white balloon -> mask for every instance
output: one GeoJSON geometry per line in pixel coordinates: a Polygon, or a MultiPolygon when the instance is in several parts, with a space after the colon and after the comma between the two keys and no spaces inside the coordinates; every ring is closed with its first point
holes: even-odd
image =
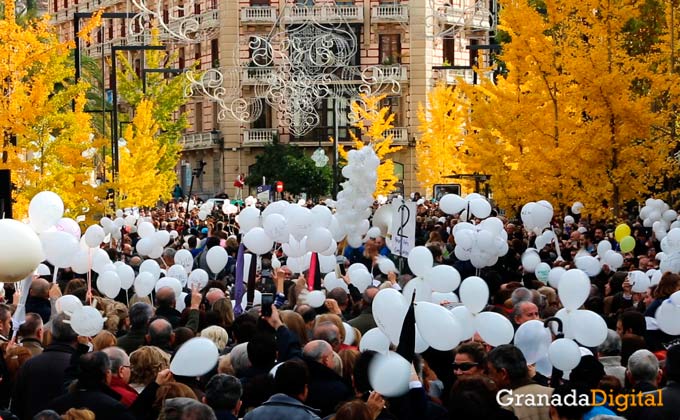
{"type": "Polygon", "coordinates": [[[264,220],[263,223],[264,232],[272,239],[277,242],[282,243],[287,243],[289,239],[290,234],[285,217],[283,215],[276,213],[269,214],[264,220]]]}
{"type": "Polygon", "coordinates": [[[116,271],[121,282],[121,289],[127,290],[134,284],[135,274],[133,268],[124,264],[116,266],[116,271]]]}
{"type": "Polygon", "coordinates": [[[366,288],[372,284],[373,278],[371,274],[367,271],[361,270],[355,270],[348,273],[351,282],[362,294],[366,288]]]}
{"type": "Polygon", "coordinates": [[[390,343],[389,339],[380,329],[376,327],[369,330],[363,335],[360,341],[359,346],[359,350],[362,352],[370,350],[385,354],[389,351],[390,343]]]}
{"type": "Polygon", "coordinates": [[[69,266],[74,254],[78,251],[79,244],[75,237],[68,233],[58,231],[44,232],[39,236],[43,245],[43,249],[45,257],[53,266],[63,268],[69,266]]]}
{"type": "Polygon", "coordinates": [[[343,326],[345,333],[345,338],[343,342],[343,344],[350,346],[354,345],[355,343],[356,337],[355,333],[354,328],[347,323],[343,321],[343,326]]]}
{"type": "Polygon", "coordinates": [[[188,285],[191,287],[197,285],[200,289],[204,288],[207,284],[209,279],[208,273],[204,270],[200,269],[196,269],[191,272],[188,278],[188,285]]]}
{"type": "Polygon", "coordinates": [[[607,240],[603,240],[598,243],[597,248],[597,255],[601,257],[602,259],[606,253],[608,251],[612,249],[612,247],[611,243],[607,240]]]}
{"type": "MultiPolygon", "coordinates": [[[[270,252],[274,245],[274,241],[268,236],[263,228],[257,227],[253,227],[243,238],[243,245],[251,251],[258,255],[262,255],[270,252]]],[[[226,256],[226,251],[224,253],[226,256]]]]}
{"type": "Polygon", "coordinates": [[[603,343],[607,337],[607,326],[605,321],[601,316],[594,312],[587,310],[577,310],[571,316],[572,325],[574,329],[574,338],[581,344],[588,347],[596,347],[603,343]]]}
{"type": "Polygon", "coordinates": [[[184,267],[186,274],[190,273],[193,265],[193,257],[190,251],[183,249],[177,251],[174,258],[174,262],[184,267]]]}
{"type": "Polygon", "coordinates": [[[416,277],[407,282],[403,289],[403,295],[409,303],[415,293],[415,301],[418,302],[423,301],[428,302],[432,302],[432,290],[430,287],[422,278],[416,277]]]}
{"type": "Polygon", "coordinates": [[[393,261],[386,257],[379,257],[378,262],[378,266],[381,272],[386,275],[390,273],[391,272],[398,273],[398,271],[393,261]]]}
{"type": "Polygon", "coordinates": [[[613,271],[619,268],[623,265],[623,256],[617,252],[611,250],[605,252],[604,257],[604,263],[608,265],[613,271]]]}
{"type": "Polygon", "coordinates": [[[461,327],[461,340],[467,340],[472,338],[476,330],[475,325],[475,316],[467,307],[463,306],[457,306],[450,310],[451,315],[456,319],[461,327]]]}
{"type": "Polygon", "coordinates": [[[539,254],[535,250],[527,249],[522,255],[521,260],[524,271],[528,273],[533,273],[538,265],[541,261],[539,254]]]}
{"type": "MultiPolygon", "coordinates": [[[[61,232],[65,232],[71,234],[76,240],[80,240],[81,235],[81,231],[80,227],[76,221],[70,218],[61,218],[56,225],[56,230],[61,232]]],[[[116,226],[118,229],[120,228],[116,226]]],[[[115,227],[115,221],[114,224],[115,227]]]]}
{"type": "Polygon", "coordinates": [[[154,233],[155,232],[155,228],[152,223],[148,222],[143,222],[138,225],[137,231],[140,237],[143,238],[151,237],[154,233]]]}
{"type": "Polygon", "coordinates": [[[135,294],[140,297],[148,296],[153,291],[156,281],[153,274],[149,272],[140,272],[135,279],[134,284],[135,294]]]}
{"type": "Polygon", "coordinates": [[[551,364],[548,356],[545,356],[537,361],[535,367],[537,372],[546,377],[550,377],[552,374],[552,370],[553,368],[551,364]]]}
{"type": "Polygon", "coordinates": [[[591,256],[582,256],[584,257],[575,258],[575,263],[577,268],[583,271],[590,277],[595,277],[600,273],[601,269],[601,265],[599,261],[595,258],[591,256]]]}
{"type": "Polygon", "coordinates": [[[584,207],[583,203],[579,202],[574,202],[571,208],[572,212],[573,213],[579,215],[581,212],[584,207]]]}
{"type": "Polygon", "coordinates": [[[221,272],[226,266],[228,261],[228,255],[225,249],[220,246],[214,246],[209,249],[206,255],[206,262],[209,268],[212,272],[216,274],[221,272]]]}
{"type": "Polygon", "coordinates": [[[66,312],[71,314],[81,309],[83,306],[82,302],[76,296],[72,295],[63,295],[59,298],[58,298],[55,304],[58,313],[66,312]]]}
{"type": "Polygon", "coordinates": [[[154,288],[156,293],[162,288],[167,287],[171,288],[174,292],[176,301],[178,300],[182,292],[182,286],[179,280],[175,278],[169,277],[163,277],[157,281],[154,288]]]}
{"type": "Polygon", "coordinates": [[[474,276],[464,279],[460,287],[459,294],[461,300],[470,311],[475,314],[481,312],[487,305],[489,297],[489,288],[485,281],[479,277],[474,276]]]}
{"type": "Polygon", "coordinates": [[[458,296],[453,292],[441,293],[443,292],[433,292],[432,295],[431,302],[436,304],[440,304],[445,301],[452,303],[458,303],[459,301],[458,296]]]}
{"type": "Polygon", "coordinates": [[[297,205],[291,205],[286,210],[284,214],[287,220],[289,229],[292,236],[299,240],[301,240],[310,230],[313,224],[313,218],[310,210],[304,207],[297,205]]]}
{"type": "Polygon", "coordinates": [[[72,259],[70,265],[73,271],[78,274],[86,274],[90,269],[90,259],[88,255],[88,251],[81,249],[74,254],[72,259]]]}
{"type": "Polygon", "coordinates": [[[156,261],[152,260],[146,260],[142,262],[139,268],[140,273],[144,272],[148,272],[152,274],[154,281],[157,281],[160,277],[161,272],[160,267],[156,261]]]}
{"type": "Polygon", "coordinates": [[[417,246],[412,249],[409,253],[408,258],[408,263],[409,267],[413,273],[417,276],[424,277],[432,269],[434,261],[432,253],[426,247],[422,246],[417,246]]]}
{"type": "Polygon", "coordinates": [[[138,254],[142,256],[149,256],[154,250],[155,243],[151,237],[146,237],[140,239],[135,246],[138,254]]]}
{"type": "Polygon", "coordinates": [[[543,322],[538,320],[530,320],[520,325],[515,334],[514,341],[514,345],[522,351],[526,360],[527,364],[533,364],[544,356],[551,344],[552,338],[549,330],[543,326],[543,322]]]}
{"type": "Polygon", "coordinates": [[[555,267],[550,270],[548,277],[548,282],[551,287],[555,289],[557,289],[561,278],[566,271],[567,270],[562,267],[555,267]]]}
{"type": "Polygon", "coordinates": [[[29,203],[29,218],[32,226],[36,232],[43,232],[56,225],[63,215],[64,209],[64,204],[60,197],[56,194],[50,191],[42,191],[34,196],[29,203]]]}
{"type": "Polygon", "coordinates": [[[82,308],[72,313],[69,321],[73,330],[79,335],[82,336],[92,337],[99,333],[103,329],[103,325],[105,320],[96,308],[89,306],[83,306],[82,308]]]}
{"type": "Polygon", "coordinates": [[[389,288],[378,291],[373,301],[372,308],[373,317],[377,326],[390,340],[394,344],[398,344],[404,320],[409,307],[408,303],[404,298],[401,293],[394,289],[389,288]]]}
{"type": "Polygon", "coordinates": [[[305,297],[306,303],[310,305],[313,308],[319,308],[324,305],[326,296],[322,291],[318,290],[314,290],[309,292],[305,297]]]}
{"type": "Polygon", "coordinates": [[[219,357],[219,353],[218,349],[212,340],[202,337],[195,337],[181,345],[175,354],[170,364],[170,371],[175,375],[189,377],[196,377],[201,376],[209,372],[216,366],[219,357]]]}
{"type": "Polygon", "coordinates": [[[467,201],[462,198],[456,194],[446,194],[440,199],[439,205],[441,210],[448,214],[456,214],[460,212],[467,207],[467,201]]]}
{"type": "Polygon", "coordinates": [[[156,232],[151,236],[151,237],[156,247],[165,248],[168,244],[170,240],[171,236],[169,231],[164,230],[160,230],[156,232]]]}
{"type": "Polygon", "coordinates": [[[116,271],[106,271],[98,276],[96,285],[98,290],[108,298],[113,299],[118,296],[121,289],[121,281],[116,271]]]}
{"type": "Polygon", "coordinates": [[[575,223],[575,219],[570,215],[566,215],[568,216],[565,216],[564,221],[565,225],[572,225],[575,223]]]}
{"type": "Polygon", "coordinates": [[[35,275],[42,276],[47,276],[51,275],[51,271],[50,270],[46,265],[41,263],[42,264],[39,264],[35,271],[35,275]]]}
{"type": "Polygon", "coordinates": [[[245,207],[236,218],[237,222],[239,225],[241,234],[244,234],[251,230],[252,228],[260,226],[260,210],[255,207],[245,207]]]}
{"type": "Polygon", "coordinates": [[[103,241],[106,235],[102,227],[98,225],[91,225],[86,231],[84,235],[84,240],[88,247],[93,248],[97,248],[103,241]]]}
{"type": "Polygon", "coordinates": [[[93,250],[91,255],[92,266],[92,270],[99,274],[100,274],[106,271],[105,267],[112,262],[107,252],[102,249],[96,248],[98,249],[93,250]]]}
{"type": "Polygon", "coordinates": [[[680,322],[677,321],[680,319],[680,306],[667,299],[656,309],[655,317],[660,329],[665,333],[674,336],[680,335],[680,322]]]}
{"type": "Polygon", "coordinates": [[[581,355],[578,345],[573,340],[566,338],[560,338],[551,343],[548,352],[548,356],[552,365],[557,368],[565,372],[573,369],[580,363],[581,355]]]}
{"type": "Polygon", "coordinates": [[[578,269],[571,269],[562,275],[558,287],[558,295],[564,307],[571,310],[577,310],[586,300],[590,292],[591,281],[584,272],[578,269]]]}
{"type": "Polygon", "coordinates": [[[432,268],[425,277],[425,280],[433,291],[438,292],[451,292],[457,289],[460,284],[461,279],[460,275],[456,269],[447,265],[439,265],[432,268]]]}
{"type": "Polygon", "coordinates": [[[323,282],[323,285],[326,290],[330,291],[336,288],[342,288],[346,293],[350,293],[347,285],[342,279],[338,279],[335,272],[330,272],[325,275],[323,282]]]}
{"type": "Polygon", "coordinates": [[[629,273],[628,275],[628,279],[631,284],[632,292],[637,293],[645,293],[651,284],[651,280],[644,272],[636,270],[629,273]]]}
{"type": "Polygon", "coordinates": [[[376,355],[369,366],[368,373],[369,382],[374,390],[386,397],[398,397],[407,393],[409,389],[409,383],[411,371],[411,364],[398,354],[390,351],[389,353],[376,355]]]}
{"type": "Polygon", "coordinates": [[[329,228],[332,220],[332,214],[330,210],[327,206],[321,205],[315,205],[311,210],[313,217],[314,221],[313,225],[317,227],[329,228]]]}
{"type": "Polygon", "coordinates": [[[323,227],[317,227],[312,229],[309,233],[307,237],[307,249],[312,252],[322,252],[328,249],[329,246],[331,246],[333,239],[331,232],[327,229],[323,227]]]}
{"type": "Polygon", "coordinates": [[[331,255],[325,256],[327,255],[318,254],[319,262],[319,268],[321,273],[327,273],[334,272],[337,263],[335,255],[331,255]]]}
{"type": "Polygon", "coordinates": [[[420,354],[424,352],[429,348],[429,344],[423,339],[418,330],[417,326],[416,325],[415,344],[415,350],[414,348],[415,353],[420,354]]]}
{"type": "Polygon", "coordinates": [[[540,281],[544,283],[548,282],[551,269],[550,265],[544,262],[540,262],[536,267],[534,271],[535,271],[536,278],[540,281]]]}
{"type": "Polygon", "coordinates": [[[482,219],[489,217],[491,210],[491,206],[487,200],[483,198],[477,198],[470,201],[470,212],[476,217],[482,219]]]}
{"type": "Polygon", "coordinates": [[[462,330],[456,319],[443,307],[429,302],[417,302],[415,309],[415,314],[416,322],[420,335],[432,348],[442,351],[447,351],[453,349],[461,342],[462,330]]]}
{"type": "Polygon", "coordinates": [[[127,215],[124,220],[125,226],[131,227],[135,225],[137,220],[136,219],[134,215],[127,215]]]}
{"type": "Polygon", "coordinates": [[[476,329],[481,338],[488,344],[494,347],[510,343],[513,338],[514,332],[511,322],[504,316],[494,312],[483,312],[476,315],[474,323],[476,329]]]}

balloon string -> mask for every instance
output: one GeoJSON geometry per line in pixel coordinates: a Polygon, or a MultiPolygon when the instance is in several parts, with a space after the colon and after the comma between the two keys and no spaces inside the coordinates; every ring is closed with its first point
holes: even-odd
{"type": "Polygon", "coordinates": [[[553,239],[555,243],[556,251],[558,259],[557,257],[557,259],[560,260],[562,259],[561,252],[557,235],[556,236],[554,226],[551,226],[554,238],[553,239]]]}
{"type": "Polygon", "coordinates": [[[92,271],[92,257],[91,252],[92,254],[91,248],[88,248],[88,264],[87,285],[87,290],[88,304],[91,305],[92,301],[91,276],[92,276],[91,269],[92,271]]]}
{"type": "Polygon", "coordinates": [[[59,267],[55,266],[54,267],[53,279],[52,282],[53,284],[56,283],[58,271],[59,267]]]}
{"type": "Polygon", "coordinates": [[[129,308],[129,300],[128,289],[125,289],[126,297],[126,303],[129,308]]]}

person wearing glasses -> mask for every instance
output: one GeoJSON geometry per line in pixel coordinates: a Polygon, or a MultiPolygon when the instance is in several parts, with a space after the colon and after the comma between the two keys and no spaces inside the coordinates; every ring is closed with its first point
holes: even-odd
{"type": "Polygon", "coordinates": [[[120,402],[127,407],[130,407],[138,397],[136,390],[129,385],[131,374],[131,367],[129,357],[124,350],[118,347],[108,347],[102,350],[109,358],[111,365],[111,370],[112,374],[109,386],[114,391],[121,395],[120,402]]]}
{"type": "Polygon", "coordinates": [[[480,343],[474,342],[467,342],[458,346],[455,350],[455,357],[453,365],[453,371],[456,376],[459,377],[483,374],[486,360],[486,352],[484,348],[480,343]]]}

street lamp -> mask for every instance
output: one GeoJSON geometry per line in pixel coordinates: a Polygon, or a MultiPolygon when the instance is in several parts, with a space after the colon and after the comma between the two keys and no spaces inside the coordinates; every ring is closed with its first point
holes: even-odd
{"type": "MultiPolygon", "coordinates": [[[[203,173],[205,166],[208,164],[204,161],[202,160],[200,161],[199,162],[199,167],[192,170],[192,175],[189,192],[188,198],[189,202],[190,202],[192,195],[193,187],[194,183],[194,179],[201,176],[204,172],[203,173]]],[[[187,210],[189,210],[188,208],[187,206],[187,210]]]]}

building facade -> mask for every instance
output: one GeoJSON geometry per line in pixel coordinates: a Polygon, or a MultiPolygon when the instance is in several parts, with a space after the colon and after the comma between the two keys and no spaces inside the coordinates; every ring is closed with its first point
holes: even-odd
{"type": "MultiPolygon", "coordinates": [[[[456,84],[461,77],[472,84],[480,77],[471,69],[471,65],[487,66],[496,24],[496,0],[183,0],[135,1],[146,5],[163,24],[161,30],[165,45],[177,52],[176,68],[183,69],[197,62],[198,70],[205,71],[209,88],[202,95],[198,88],[183,111],[187,113],[190,125],[182,139],[183,150],[178,172],[179,183],[188,191],[194,169],[204,162],[204,171],[194,179],[193,191],[205,197],[221,193],[233,194],[233,182],[240,173],[246,174],[265,144],[275,140],[300,145],[310,156],[319,146],[332,155],[330,138],[336,134],[341,144],[349,144],[351,125],[348,115],[350,100],[367,85],[374,92],[386,95],[382,106],[389,106],[395,117],[393,130],[394,143],[405,147],[392,156],[399,181],[399,192],[406,195],[423,189],[416,180],[415,142],[419,131],[418,109],[427,103],[428,93],[437,82],[456,84]],[[198,24],[193,28],[202,35],[191,41],[170,34],[185,31],[182,18],[191,18],[198,24]],[[322,89],[303,91],[291,87],[304,78],[307,84],[322,83],[322,89]],[[325,55],[317,50],[330,31],[334,34],[326,47],[334,59],[324,61],[325,55]],[[305,97],[307,91],[316,94],[329,90],[336,93],[313,98],[305,97]],[[313,122],[300,128],[309,112],[312,106],[313,122]],[[214,95],[215,79],[225,88],[214,95]],[[276,83],[283,86],[274,93],[271,86],[276,83]],[[295,56],[296,44],[304,54],[295,56]],[[337,57],[348,52],[343,62],[337,57]],[[220,70],[220,76],[209,69],[220,70]]],[[[105,19],[83,51],[106,66],[111,45],[138,45],[148,42],[150,19],[105,19]]],[[[97,11],[138,13],[139,9],[132,0],[50,0],[49,10],[62,38],[73,38],[73,13],[97,11]]],[[[142,52],[129,52],[131,60],[140,71],[143,64],[142,52]]]]}

